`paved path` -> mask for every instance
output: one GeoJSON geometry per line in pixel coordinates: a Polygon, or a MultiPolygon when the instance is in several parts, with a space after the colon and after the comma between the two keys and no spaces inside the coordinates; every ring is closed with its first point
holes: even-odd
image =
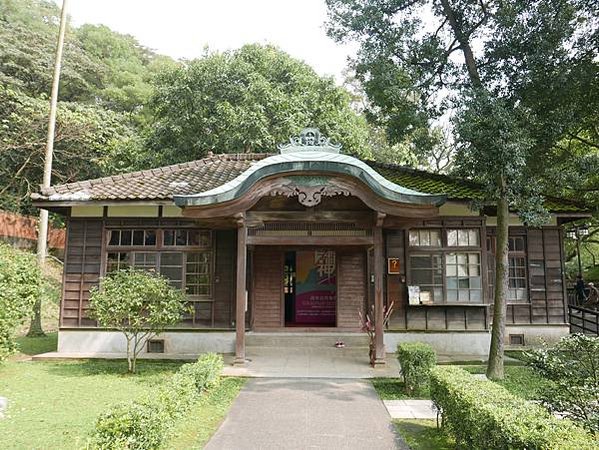
{"type": "Polygon", "coordinates": [[[205,448],[210,450],[307,449],[388,449],[405,448],[394,431],[388,413],[369,381],[358,380],[257,378],[249,380],[234,403],[227,418],[205,448]]]}

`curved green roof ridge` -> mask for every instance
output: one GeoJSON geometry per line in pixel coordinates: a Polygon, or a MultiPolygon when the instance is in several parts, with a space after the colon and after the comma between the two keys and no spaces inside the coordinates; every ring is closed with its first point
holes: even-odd
{"type": "Polygon", "coordinates": [[[305,172],[340,175],[356,178],[365,184],[380,197],[396,202],[428,206],[439,206],[445,202],[447,198],[445,194],[428,194],[404,187],[394,183],[385,178],[371,167],[362,161],[350,156],[340,154],[327,148],[313,148],[307,149],[298,148],[296,152],[287,150],[284,154],[271,156],[252,164],[249,168],[234,179],[216,188],[200,193],[189,195],[174,195],[174,201],[179,206],[200,206],[227,202],[240,197],[246,193],[258,182],[264,179],[275,175],[294,174],[305,172]]]}

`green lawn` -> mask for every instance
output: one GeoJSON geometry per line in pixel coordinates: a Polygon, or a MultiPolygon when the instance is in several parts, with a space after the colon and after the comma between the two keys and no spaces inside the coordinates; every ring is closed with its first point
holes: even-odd
{"type": "Polygon", "coordinates": [[[436,420],[395,419],[394,423],[399,433],[412,450],[452,450],[456,448],[455,444],[455,440],[441,429],[437,429],[436,420]]]}
{"type": "MultiPolygon", "coordinates": [[[[151,392],[162,382],[174,373],[183,362],[169,361],[139,361],[137,375],[126,375],[126,362],[109,360],[50,361],[32,361],[22,360],[25,355],[49,351],[55,348],[56,334],[51,334],[45,338],[19,338],[22,354],[0,364],[0,396],[10,399],[6,418],[0,421],[0,449],[79,449],[84,447],[99,414],[118,402],[130,400],[151,392]]],[[[201,448],[217,428],[243,384],[243,379],[224,379],[219,387],[207,393],[178,426],[169,448],[201,448]]]]}
{"type": "Polygon", "coordinates": [[[232,403],[245,383],[246,380],[242,378],[223,378],[219,386],[206,393],[194,408],[187,415],[186,419],[182,420],[175,430],[166,449],[199,449],[203,448],[210,438],[218,428],[225,417],[232,403]]]}

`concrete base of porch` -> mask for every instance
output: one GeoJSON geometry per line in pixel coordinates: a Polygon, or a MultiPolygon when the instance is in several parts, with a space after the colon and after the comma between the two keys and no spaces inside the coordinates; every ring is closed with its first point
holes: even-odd
{"type": "Polygon", "coordinates": [[[234,355],[225,355],[225,367],[223,372],[224,376],[231,376],[277,378],[334,378],[357,379],[383,377],[399,377],[399,366],[394,354],[388,354],[386,364],[372,368],[369,364],[368,349],[344,348],[313,348],[305,347],[301,348],[281,347],[247,347],[246,354],[248,360],[244,366],[233,366],[234,355]]]}

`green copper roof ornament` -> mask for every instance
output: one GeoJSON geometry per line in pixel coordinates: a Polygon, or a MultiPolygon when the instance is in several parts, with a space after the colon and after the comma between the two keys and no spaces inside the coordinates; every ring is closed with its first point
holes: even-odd
{"type": "Polygon", "coordinates": [[[279,144],[278,147],[280,154],[284,154],[314,151],[339,154],[342,147],[342,145],[338,143],[331,143],[331,139],[323,136],[318,128],[305,128],[300,132],[299,136],[290,137],[289,143],[279,144]]]}

